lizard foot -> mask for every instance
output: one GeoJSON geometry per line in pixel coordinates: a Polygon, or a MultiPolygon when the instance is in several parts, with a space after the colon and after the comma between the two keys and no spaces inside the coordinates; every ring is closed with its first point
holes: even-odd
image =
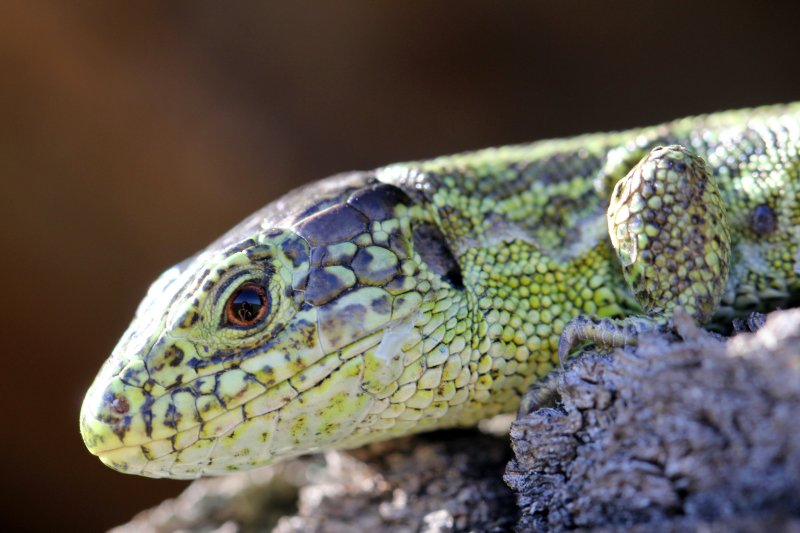
{"type": "Polygon", "coordinates": [[[622,267],[625,279],[637,300],[649,317],[657,317],[663,322],[669,321],[676,306],[682,306],[698,323],[703,324],[709,320],[718,306],[727,282],[730,259],[730,237],[726,213],[716,181],[703,159],[681,146],[656,147],[618,182],[612,194],[607,214],[609,235],[622,267]]]}
{"type": "Polygon", "coordinates": [[[592,342],[604,348],[613,348],[637,344],[637,339],[640,334],[647,332],[665,332],[668,328],[665,324],[646,316],[638,315],[620,319],[610,318],[596,318],[586,315],[579,315],[567,323],[560,338],[558,349],[559,362],[562,366],[572,349],[584,342],[592,342]]]}
{"type": "Polygon", "coordinates": [[[728,224],[723,202],[715,179],[704,160],[682,146],[655,147],[617,183],[612,194],[607,214],[609,236],[620,263],[626,281],[636,299],[646,314],[619,318],[597,318],[579,316],[569,322],[562,333],[557,351],[562,364],[572,348],[583,341],[594,342],[608,349],[636,343],[638,335],[646,331],[666,331],[671,329],[673,313],[680,307],[697,323],[702,324],[709,320],[719,304],[727,281],[730,259],[730,241],[728,224]]]}
{"type": "Polygon", "coordinates": [[[754,333],[760,329],[766,323],[766,314],[758,312],[754,312],[745,318],[737,318],[733,320],[733,328],[735,333],[741,333],[745,332],[754,333]]]}

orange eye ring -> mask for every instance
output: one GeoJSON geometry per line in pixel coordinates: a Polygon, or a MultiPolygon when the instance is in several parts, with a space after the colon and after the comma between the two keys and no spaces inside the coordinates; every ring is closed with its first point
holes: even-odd
{"type": "Polygon", "coordinates": [[[251,327],[261,321],[266,314],[269,306],[269,300],[265,288],[259,285],[252,283],[245,283],[232,294],[227,301],[225,307],[225,317],[228,325],[245,328],[251,327]]]}

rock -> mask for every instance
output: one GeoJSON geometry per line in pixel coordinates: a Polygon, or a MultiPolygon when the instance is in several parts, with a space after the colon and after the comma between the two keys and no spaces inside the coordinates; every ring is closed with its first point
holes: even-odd
{"type": "Polygon", "coordinates": [[[512,492],[502,481],[502,471],[510,456],[507,440],[470,431],[457,431],[392,441],[370,446],[351,454],[335,452],[327,454],[328,468],[321,480],[301,490],[298,515],[280,520],[274,531],[278,533],[301,532],[321,532],[386,531],[397,532],[508,531],[516,521],[517,513],[512,492]]]}
{"type": "Polygon", "coordinates": [[[800,309],[772,314],[764,327],[755,334],[742,334],[726,340],[684,324],[676,324],[683,342],[665,336],[643,338],[639,347],[616,351],[612,356],[586,353],[562,375],[555,376],[531,392],[511,430],[515,458],[509,463],[504,479],[516,492],[521,514],[518,530],[541,531],[583,528],[642,526],[647,530],[731,530],[800,529],[800,309]]]}
{"type": "Polygon", "coordinates": [[[224,477],[200,479],[194,482],[177,498],[167,500],[155,507],[139,513],[128,523],[111,530],[112,533],[166,533],[175,531],[216,532],[220,533],[247,530],[270,530],[282,516],[296,511],[299,487],[308,482],[309,472],[320,465],[308,460],[301,459],[287,462],[277,466],[224,477]]]}

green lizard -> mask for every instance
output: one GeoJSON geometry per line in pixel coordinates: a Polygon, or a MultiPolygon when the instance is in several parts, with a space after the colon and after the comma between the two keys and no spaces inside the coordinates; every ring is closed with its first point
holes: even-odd
{"type": "Polygon", "coordinates": [[[689,118],[654,127],[497,148],[336,176],[294,191],[258,211],[200,253],[164,273],[151,288],[131,324],[87,393],[81,412],[81,431],[88,449],[116,470],[153,477],[190,478],[258,467],[296,455],[334,447],[343,448],[436,428],[470,425],[485,417],[514,410],[526,388],[552,370],[574,345],[587,341],[609,348],[634,343],[644,331],[669,328],[673,312],[680,306],[698,321],[723,323],[737,316],[796,303],[800,290],[800,107],[799,103],[689,118]]]}

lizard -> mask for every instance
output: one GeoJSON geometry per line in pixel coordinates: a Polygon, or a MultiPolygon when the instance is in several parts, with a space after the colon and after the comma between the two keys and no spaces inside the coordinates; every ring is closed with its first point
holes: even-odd
{"type": "Polygon", "coordinates": [[[255,468],[295,456],[332,448],[352,448],[375,441],[440,428],[470,426],[487,417],[516,410],[525,390],[551,372],[579,344],[590,343],[607,350],[635,343],[649,331],[668,331],[679,309],[701,324],[724,324],[755,311],[791,306],[800,298],[800,102],[695,116],[649,127],[501,147],[337,175],[296,190],[268,204],[194,256],[166,271],[149,289],[132,322],[88,390],[80,412],[80,430],[88,450],[117,471],[152,477],[193,478],[255,468]]]}

